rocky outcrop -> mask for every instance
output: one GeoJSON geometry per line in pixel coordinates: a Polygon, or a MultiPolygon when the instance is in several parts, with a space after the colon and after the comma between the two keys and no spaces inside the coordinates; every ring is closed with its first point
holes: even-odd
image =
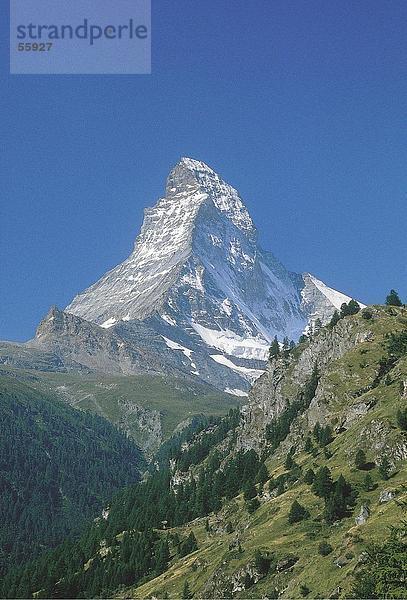
{"type": "Polygon", "coordinates": [[[365,504],[361,506],[359,513],[355,519],[355,520],[356,525],[360,525],[365,524],[370,515],[370,510],[368,505],[365,504]]]}
{"type": "MultiPolygon", "coordinates": [[[[362,330],[354,319],[341,319],[334,329],[324,328],[308,342],[301,351],[293,352],[286,357],[282,356],[272,360],[263,376],[257,381],[250,392],[248,405],[243,408],[244,424],[239,435],[239,444],[242,449],[254,448],[258,451],[264,443],[264,432],[267,425],[284,411],[288,404],[299,398],[315,366],[320,377],[315,396],[307,411],[307,427],[312,427],[317,421],[323,424],[329,417],[331,410],[330,405],[335,399],[335,390],[327,382],[326,375],[334,362],[359,345],[373,339],[373,335],[369,328],[362,330]]],[[[361,401],[354,404],[350,411],[344,414],[343,422],[346,427],[361,415],[365,414],[374,403],[371,399],[367,404],[361,401]]]]}
{"type": "Polygon", "coordinates": [[[119,428],[125,431],[137,439],[138,444],[143,452],[147,459],[151,459],[159,447],[163,440],[161,416],[159,412],[155,410],[149,410],[136,404],[132,403],[130,399],[119,399],[118,403],[122,413],[124,415],[117,424],[119,428]]]}
{"type": "Polygon", "coordinates": [[[236,594],[243,592],[255,584],[264,577],[255,567],[253,563],[250,563],[241,567],[231,575],[226,575],[224,565],[218,568],[207,581],[202,591],[202,598],[218,599],[235,597],[236,594]]]}
{"type": "Polygon", "coordinates": [[[69,365],[81,365],[92,371],[116,374],[134,374],[144,372],[160,372],[158,360],[152,353],[141,347],[137,348],[128,343],[121,337],[81,318],[61,311],[56,307],[52,307],[47,315],[41,322],[37,330],[35,339],[27,343],[27,347],[39,349],[45,349],[60,357],[60,360],[69,365]]]}
{"type": "Polygon", "coordinates": [[[378,500],[380,504],[389,502],[394,499],[395,495],[395,492],[392,490],[383,490],[380,494],[378,500]]]}

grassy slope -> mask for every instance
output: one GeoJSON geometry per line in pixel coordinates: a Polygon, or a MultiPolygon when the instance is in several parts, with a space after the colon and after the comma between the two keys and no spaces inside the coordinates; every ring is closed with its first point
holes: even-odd
{"type": "MultiPolygon", "coordinates": [[[[394,500],[383,504],[378,503],[379,493],[385,489],[397,490],[397,499],[407,499],[406,461],[398,461],[394,473],[389,481],[381,481],[376,468],[370,472],[378,488],[366,493],[360,487],[366,472],[356,470],[353,466],[353,457],[357,448],[362,447],[366,452],[368,461],[377,455],[377,448],[372,447],[366,433],[372,425],[382,422],[391,426],[385,441],[391,445],[407,439],[396,427],[395,414],[399,406],[405,406],[406,400],[401,398],[401,383],[407,380],[407,359],[400,360],[391,374],[392,383],[385,385],[383,381],[378,387],[357,398],[352,398],[352,392],[370,383],[376,374],[378,361],[385,354],[384,337],[387,332],[405,329],[407,324],[407,310],[400,309],[391,314],[384,309],[379,309],[380,317],[371,321],[364,321],[360,315],[353,317],[355,327],[362,331],[373,331],[373,339],[360,345],[333,363],[324,378],[325,387],[330,390],[330,411],[333,425],[346,414],[349,405],[375,398],[377,402],[373,408],[356,420],[348,430],[337,435],[329,448],[334,455],[327,461],[321,450],[316,458],[302,452],[294,458],[305,470],[327,464],[336,479],[341,472],[360,492],[353,515],[331,526],[322,521],[323,504],[304,483],[298,483],[279,497],[264,502],[254,515],[248,515],[240,497],[228,504],[221,515],[212,515],[208,521],[214,523],[221,516],[222,522],[231,521],[235,532],[210,534],[205,531],[204,518],[177,530],[182,537],[192,528],[199,541],[199,550],[183,559],[174,558],[172,566],[166,573],[136,589],[126,591],[126,597],[161,597],[166,591],[170,598],[180,597],[185,579],[198,597],[206,582],[217,569],[221,569],[221,577],[229,576],[252,561],[255,549],[274,551],[280,559],[291,552],[300,558],[291,571],[268,576],[248,590],[237,593],[238,597],[262,597],[275,587],[283,591],[283,597],[290,598],[300,597],[300,585],[305,584],[312,590],[307,598],[328,597],[338,585],[345,595],[353,580],[350,576],[366,543],[382,540],[387,534],[389,525],[400,522],[400,510],[394,500]],[[311,512],[311,518],[299,524],[288,525],[287,514],[294,499],[298,499],[311,512]],[[364,525],[355,526],[355,517],[363,503],[370,504],[371,516],[364,525]],[[333,553],[325,557],[318,554],[318,544],[325,538],[333,547],[333,553]],[[228,548],[236,536],[238,530],[243,553],[228,548]],[[347,562],[340,569],[334,562],[339,558],[347,562]]],[[[278,452],[267,461],[269,472],[276,476],[284,471],[282,454],[278,452]]]]}
{"type": "Polygon", "coordinates": [[[218,392],[210,387],[189,382],[176,378],[146,375],[132,376],[104,376],[32,371],[0,367],[0,372],[12,373],[19,379],[42,391],[57,392],[59,398],[79,409],[95,412],[117,425],[127,422],[130,435],[138,442],[143,438],[143,432],[136,418],[127,418],[124,403],[135,404],[160,413],[163,438],[168,438],[180,422],[196,414],[214,415],[222,415],[240,403],[239,398],[218,392]]]}

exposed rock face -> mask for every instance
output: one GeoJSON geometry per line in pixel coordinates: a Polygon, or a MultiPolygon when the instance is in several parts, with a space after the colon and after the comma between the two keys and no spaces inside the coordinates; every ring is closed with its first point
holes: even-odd
{"type": "Polygon", "coordinates": [[[355,520],[356,525],[361,525],[365,523],[366,522],[370,515],[370,510],[368,506],[366,505],[362,505],[359,513],[355,520]]]}
{"type": "MultiPolygon", "coordinates": [[[[38,327],[35,339],[28,343],[27,346],[42,349],[46,349],[63,359],[66,364],[87,367],[91,370],[109,373],[135,374],[144,372],[161,373],[166,362],[158,358],[161,351],[161,339],[158,339],[160,351],[152,352],[154,339],[159,337],[141,323],[140,342],[143,334],[149,341],[148,347],[140,343],[136,346],[119,335],[112,331],[106,331],[97,325],[76,316],[60,311],[54,306],[38,327]]],[[[173,353],[168,352],[168,362],[175,369],[173,353]]]]}
{"type": "Polygon", "coordinates": [[[245,584],[248,578],[253,585],[265,576],[259,573],[253,564],[250,563],[243,566],[230,576],[225,576],[224,568],[223,570],[222,567],[215,571],[207,581],[203,589],[202,597],[218,599],[234,597],[236,593],[243,592],[246,588],[245,584]]]}
{"type": "Polygon", "coordinates": [[[274,336],[297,339],[306,327],[319,317],[325,323],[336,309],[350,298],[326,286],[310,274],[300,275],[291,273],[269,252],[264,251],[257,243],[257,231],[239,193],[203,162],[184,157],[173,169],[168,178],[165,195],[152,209],[146,209],[143,227],[130,257],[106,274],[96,283],[73,299],[66,311],[102,327],[132,338],[134,348],[145,343],[140,327],[141,320],[161,342],[162,347],[183,355],[183,367],[191,376],[210,381],[218,388],[241,396],[264,369],[270,342],[274,336]]]}
{"type": "MultiPolygon", "coordinates": [[[[53,365],[57,366],[59,370],[86,370],[108,374],[118,374],[129,375],[146,373],[176,376],[196,381],[198,377],[213,388],[218,381],[220,389],[237,395],[247,395],[239,389],[243,381],[248,389],[251,382],[261,373],[261,361],[248,361],[253,368],[236,366],[237,371],[228,368],[212,359],[203,343],[196,344],[194,351],[179,343],[174,342],[165,335],[159,334],[154,327],[154,320],[134,321],[130,324],[120,323],[114,328],[105,329],[96,324],[53,307],[40,324],[34,339],[22,346],[6,355],[4,361],[19,366],[26,364],[28,368],[33,368],[30,364],[31,356],[24,357],[24,347],[40,352],[41,364],[45,363],[46,370],[56,370],[53,365]],[[200,371],[196,372],[196,365],[199,361],[200,371]]],[[[161,330],[164,334],[171,335],[165,322],[161,330]]],[[[178,340],[184,341],[186,334],[179,330],[178,340]]]]}
{"type": "Polygon", "coordinates": [[[395,495],[395,492],[392,490],[385,490],[381,492],[379,496],[379,503],[386,503],[394,499],[395,495]]]}
{"type": "MultiPolygon", "coordinates": [[[[272,361],[261,378],[257,380],[249,395],[249,404],[243,408],[245,424],[240,439],[240,447],[245,448],[252,448],[259,449],[264,440],[264,431],[268,423],[280,415],[287,406],[287,402],[297,397],[308,380],[315,365],[320,375],[320,379],[315,397],[312,401],[307,411],[307,424],[311,427],[317,422],[324,423],[325,418],[330,412],[329,404],[335,392],[325,385],[324,374],[327,368],[334,361],[361,343],[370,339],[372,334],[368,331],[360,331],[352,320],[342,319],[333,330],[325,328],[309,342],[308,346],[302,351],[298,358],[292,355],[286,358],[281,357],[272,361]]],[[[359,407],[355,412],[363,414],[367,407],[363,410],[359,407]]]]}
{"type": "Polygon", "coordinates": [[[138,443],[145,456],[150,460],[158,449],[163,440],[163,434],[162,429],[161,416],[159,412],[155,410],[149,410],[143,407],[133,403],[128,399],[121,399],[119,402],[125,416],[118,422],[118,426],[121,429],[134,436],[136,430],[138,443]]]}

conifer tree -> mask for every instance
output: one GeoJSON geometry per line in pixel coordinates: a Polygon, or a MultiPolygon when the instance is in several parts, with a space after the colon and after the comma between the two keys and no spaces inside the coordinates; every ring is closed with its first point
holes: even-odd
{"type": "Polygon", "coordinates": [[[345,517],[347,508],[348,500],[350,496],[350,487],[341,473],[338,479],[335,483],[332,498],[333,506],[335,513],[336,518],[340,519],[345,517]]]}
{"type": "Polygon", "coordinates": [[[329,326],[331,329],[335,327],[336,324],[340,321],[341,317],[338,311],[336,309],[333,314],[329,323],[329,326]]]}
{"type": "Polygon", "coordinates": [[[269,474],[266,465],[262,462],[257,473],[256,480],[260,485],[264,485],[268,479],[269,478],[269,474]]]}
{"type": "Polygon", "coordinates": [[[319,469],[315,475],[315,479],[313,483],[312,488],[313,492],[318,496],[324,498],[328,498],[331,493],[333,488],[333,484],[330,471],[327,466],[324,466],[319,469]]]}
{"type": "Polygon", "coordinates": [[[220,473],[216,473],[213,479],[213,483],[212,488],[210,493],[211,507],[212,512],[216,512],[220,510],[222,504],[221,500],[223,493],[223,484],[222,477],[220,473]]]}
{"type": "Polygon", "coordinates": [[[332,546],[327,542],[324,540],[320,542],[318,546],[318,553],[323,556],[326,556],[330,554],[333,550],[332,546]]]}
{"type": "Polygon", "coordinates": [[[301,584],[300,587],[300,593],[302,597],[306,597],[309,595],[311,591],[309,587],[305,584],[301,584]]]}
{"type": "Polygon", "coordinates": [[[401,430],[406,431],[407,431],[407,408],[403,408],[405,409],[399,409],[396,414],[396,420],[398,425],[401,430]]]}
{"type": "Polygon", "coordinates": [[[280,352],[280,347],[277,337],[276,335],[270,347],[269,352],[269,360],[271,360],[276,357],[279,356],[280,352]]]}
{"type": "Polygon", "coordinates": [[[185,580],[182,592],[182,599],[185,600],[189,600],[193,598],[193,595],[191,591],[187,580],[185,580]]]}
{"type": "Polygon", "coordinates": [[[310,404],[315,395],[318,385],[320,377],[317,365],[315,363],[310,377],[305,384],[303,393],[302,402],[304,407],[307,408],[310,404]]]}
{"type": "Polygon", "coordinates": [[[340,317],[342,318],[348,316],[357,314],[360,310],[360,306],[357,301],[356,302],[354,299],[350,300],[348,304],[344,303],[341,306],[341,310],[340,317]]]}
{"type": "Polygon", "coordinates": [[[391,465],[387,456],[385,455],[384,455],[381,460],[379,464],[378,469],[380,475],[383,480],[388,480],[391,468],[391,465]]]}
{"type": "Polygon", "coordinates": [[[368,473],[367,473],[364,479],[363,484],[363,489],[368,492],[372,490],[373,488],[373,481],[371,475],[368,473]]]}
{"type": "Polygon", "coordinates": [[[291,452],[289,452],[286,457],[284,465],[285,469],[290,470],[294,467],[296,463],[295,462],[292,456],[291,452]]]}
{"type": "Polygon", "coordinates": [[[309,514],[305,507],[300,504],[297,500],[294,500],[293,504],[291,506],[288,517],[288,520],[290,524],[296,523],[308,518],[309,514]]]}
{"type": "Polygon", "coordinates": [[[366,457],[365,453],[362,449],[358,449],[355,456],[355,467],[360,470],[361,469],[366,465],[366,457]]]}
{"type": "Polygon", "coordinates": [[[311,454],[313,447],[312,441],[309,435],[306,439],[304,447],[304,451],[311,454]]]}
{"type": "Polygon", "coordinates": [[[359,312],[361,308],[359,304],[356,300],[353,299],[349,301],[348,306],[348,311],[350,315],[354,315],[358,313],[359,312]]]}
{"type": "Polygon", "coordinates": [[[308,469],[304,476],[304,482],[308,484],[308,485],[312,485],[315,479],[315,473],[312,468],[308,469]]]}
{"type": "Polygon", "coordinates": [[[198,546],[196,538],[193,532],[191,530],[191,532],[185,541],[181,544],[180,549],[180,556],[185,556],[197,550],[198,546]]]}
{"type": "Polygon", "coordinates": [[[263,575],[267,575],[268,571],[269,571],[271,559],[266,555],[265,557],[259,549],[256,549],[254,556],[254,559],[256,570],[263,575]]]}
{"type": "Polygon", "coordinates": [[[316,441],[319,443],[321,428],[321,426],[319,422],[316,422],[313,428],[313,432],[312,433],[315,440],[316,441]]]}
{"type": "Polygon", "coordinates": [[[319,442],[322,448],[330,444],[333,440],[332,430],[330,426],[326,425],[325,427],[321,429],[320,433],[319,442]]]}
{"type": "Polygon", "coordinates": [[[257,495],[257,491],[253,481],[249,479],[244,485],[243,492],[244,498],[247,502],[248,501],[256,497],[257,495]]]}
{"type": "Polygon", "coordinates": [[[157,554],[155,570],[159,574],[163,573],[167,568],[170,556],[168,544],[167,540],[161,540],[159,545],[157,554]]]}
{"type": "Polygon", "coordinates": [[[280,478],[278,484],[277,489],[277,493],[276,491],[277,496],[279,496],[285,492],[284,478],[280,478]]]}
{"type": "Polygon", "coordinates": [[[254,512],[259,508],[260,504],[260,503],[257,497],[255,497],[246,503],[246,505],[247,509],[250,514],[254,512]]]}
{"type": "Polygon", "coordinates": [[[386,305],[391,306],[395,306],[399,307],[402,306],[402,303],[397,292],[393,289],[392,288],[386,298],[386,305]]]}

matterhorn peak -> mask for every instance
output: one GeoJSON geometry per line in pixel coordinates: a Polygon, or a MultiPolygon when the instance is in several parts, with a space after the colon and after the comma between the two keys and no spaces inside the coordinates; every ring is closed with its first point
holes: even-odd
{"type": "Polygon", "coordinates": [[[206,200],[213,203],[215,207],[239,229],[249,235],[255,234],[255,228],[247,209],[237,190],[223,180],[213,169],[203,162],[183,156],[171,171],[167,180],[166,191],[167,198],[174,197],[178,198],[186,195],[190,198],[202,202],[206,200]]]}
{"type": "Polygon", "coordinates": [[[274,336],[296,340],[311,322],[319,317],[324,323],[330,318],[340,301],[347,301],[348,297],[328,287],[310,274],[298,275],[291,273],[269,252],[263,250],[258,244],[256,228],[239,193],[209,166],[198,160],[183,156],[172,169],[167,179],[166,194],[151,208],[146,209],[143,225],[132,253],[127,259],[74,299],[66,311],[107,329],[125,327],[128,332],[143,320],[161,337],[166,349],[181,353],[191,374],[220,385],[223,380],[237,392],[236,379],[243,381],[241,390],[247,390],[250,381],[259,374],[268,354],[268,346],[274,336]],[[227,370],[231,375],[225,379],[227,370]]]}

